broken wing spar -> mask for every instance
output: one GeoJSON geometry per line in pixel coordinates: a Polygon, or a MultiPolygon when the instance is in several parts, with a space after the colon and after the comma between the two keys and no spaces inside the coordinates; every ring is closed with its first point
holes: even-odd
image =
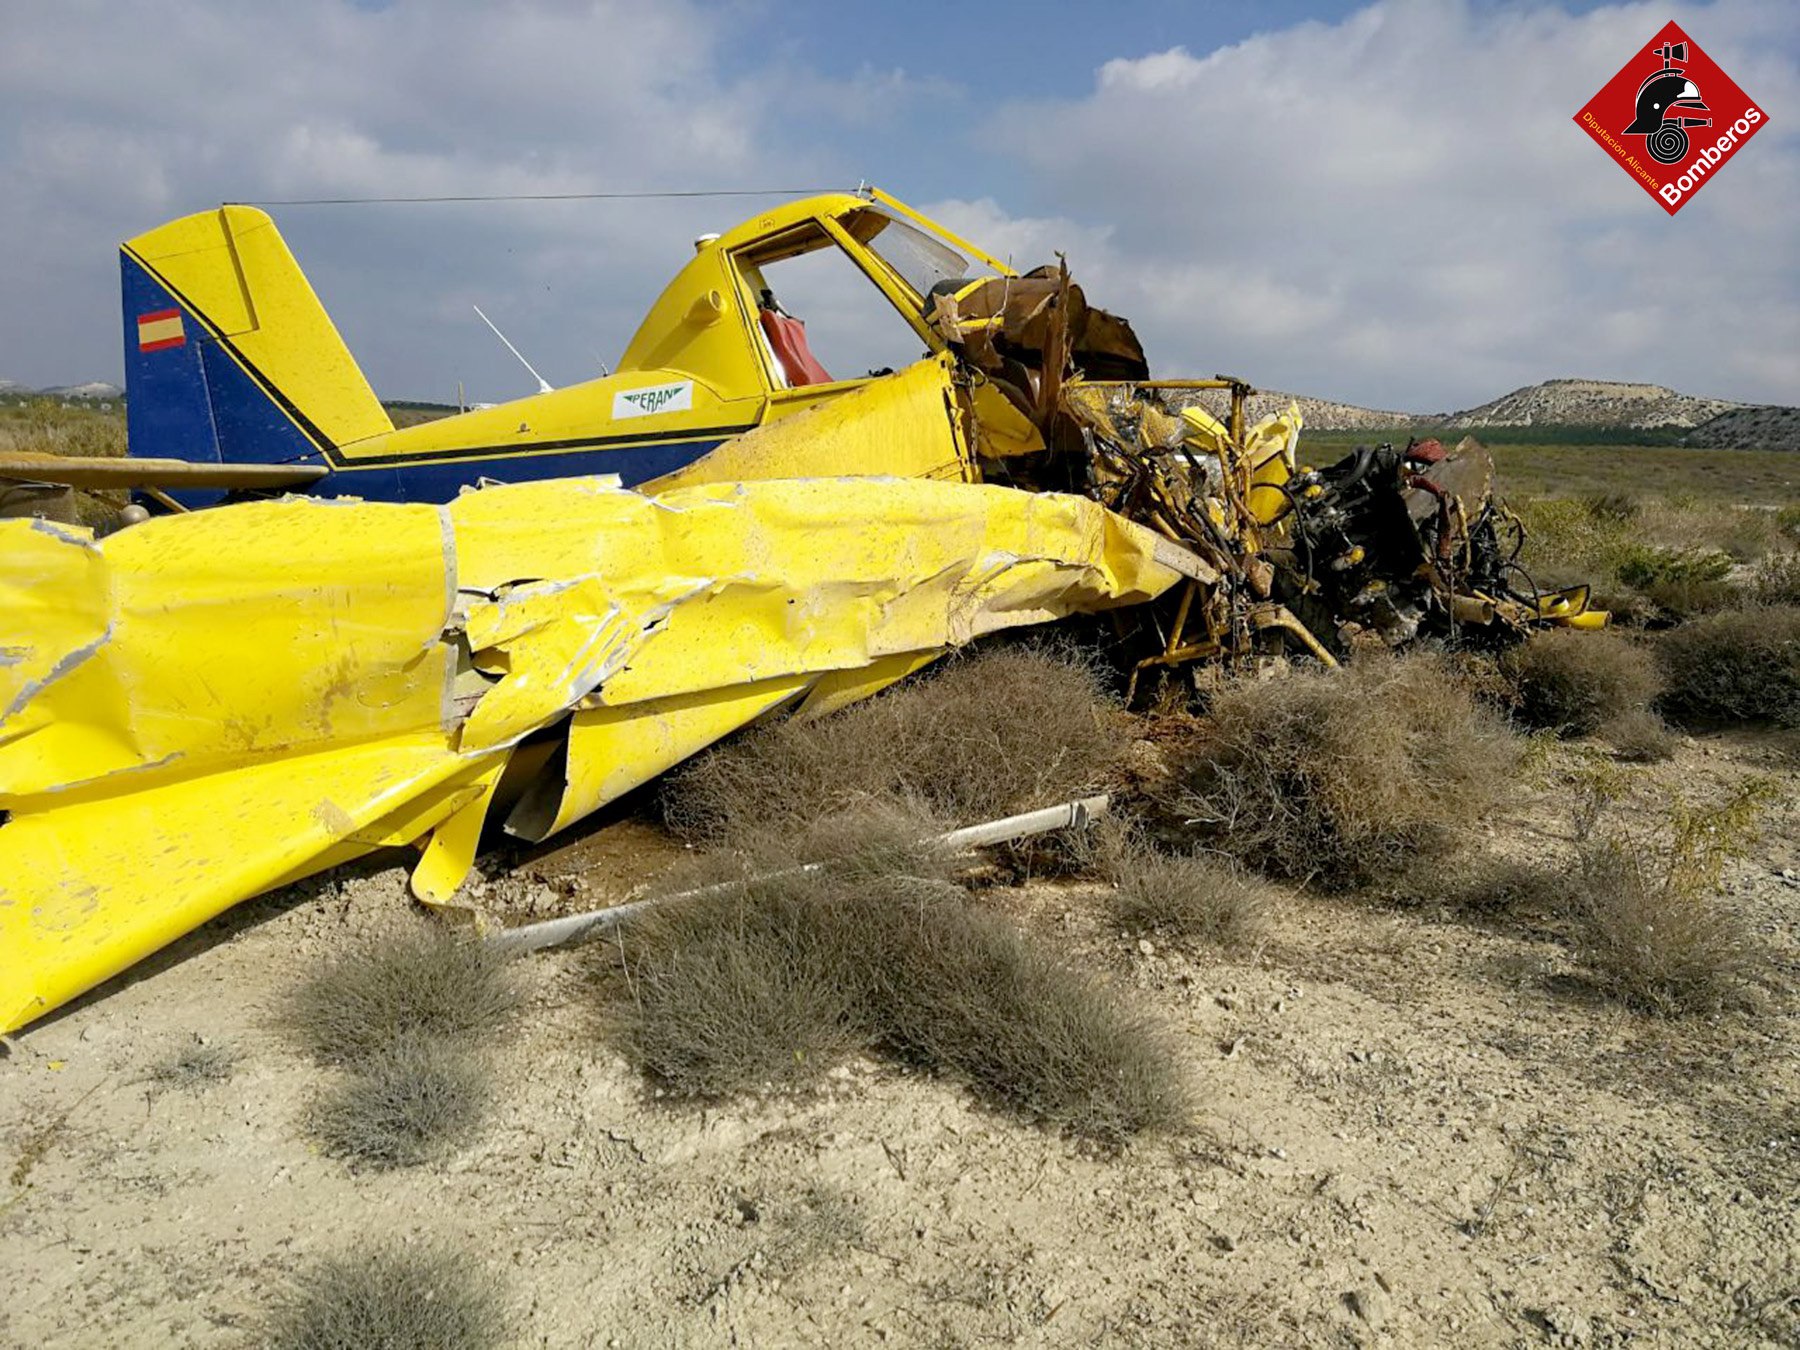
{"type": "Polygon", "coordinates": [[[107,538],[41,521],[0,522],[0,633],[0,714],[0,1031],[28,1023],[243,899],[387,845],[420,844],[413,889],[426,901],[446,901],[467,873],[489,808],[504,797],[508,829],[535,840],[572,822],[740,726],[784,704],[810,715],[866,695],[984,632],[1153,599],[1201,566],[1181,549],[1087,499],[991,486],[894,478],[819,478],[694,486],[648,497],[595,478],[484,488],[441,507],[288,499],[154,520],[107,538]]]}

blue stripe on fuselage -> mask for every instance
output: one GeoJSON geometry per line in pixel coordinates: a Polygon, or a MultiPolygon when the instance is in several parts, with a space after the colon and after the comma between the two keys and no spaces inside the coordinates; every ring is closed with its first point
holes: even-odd
{"type": "Polygon", "coordinates": [[[405,502],[445,502],[453,499],[461,488],[483,480],[510,483],[616,473],[625,487],[633,487],[691,464],[723,442],[717,438],[699,440],[540,453],[518,452],[486,459],[455,461],[402,461],[362,469],[348,463],[304,490],[310,496],[353,496],[372,501],[405,502]]]}

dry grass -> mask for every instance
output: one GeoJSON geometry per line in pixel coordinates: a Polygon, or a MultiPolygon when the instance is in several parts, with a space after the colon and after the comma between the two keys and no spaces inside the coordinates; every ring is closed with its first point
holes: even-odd
{"type": "Polygon", "coordinates": [[[486,1116],[492,1093],[492,1073],[482,1043],[506,1023],[522,994],[507,958],[474,938],[421,924],[399,935],[366,941],[328,960],[298,982],[281,1007],[284,1031],[319,1062],[342,1069],[340,1076],[314,1099],[307,1112],[307,1127],[331,1155],[377,1167],[410,1166],[436,1160],[470,1141],[486,1116]]]}
{"type": "Polygon", "coordinates": [[[1610,745],[1622,760],[1637,763],[1653,763],[1665,761],[1673,755],[1678,740],[1656,713],[1646,708],[1636,708],[1611,718],[1598,729],[1598,735],[1610,745]]]}
{"type": "Polygon", "coordinates": [[[447,1247],[432,1245],[411,1248],[387,1245],[359,1247],[314,1263],[293,1280],[266,1324],[260,1343],[272,1350],[491,1350],[510,1339],[509,1315],[503,1285],[483,1264],[447,1247]]]}
{"type": "MultiPolygon", "coordinates": [[[[1533,578],[1544,584],[1591,583],[1603,605],[1628,616],[1640,610],[1677,618],[1724,609],[1745,602],[1747,582],[1732,569],[1743,563],[1782,570],[1794,544],[1780,513],[1677,493],[1662,501],[1638,501],[1610,493],[1581,500],[1542,498],[1515,503],[1530,535],[1523,560],[1533,578]]],[[[1744,491],[1741,501],[1768,500],[1768,492],[1744,491]]],[[[1755,581],[1749,581],[1750,598],[1755,599],[1755,581]]]]}
{"type": "Polygon", "coordinates": [[[216,1041],[205,1041],[196,1036],[179,1050],[156,1064],[148,1071],[148,1080],[156,1090],[196,1093],[230,1079],[238,1061],[237,1052],[231,1047],[216,1041]]]}
{"type": "Polygon", "coordinates": [[[815,906],[810,884],[751,887],[730,898],[703,902],[678,902],[634,925],[624,947],[626,986],[618,1007],[631,1057],[645,1073],[680,1095],[719,1099],[744,1092],[803,1088],[865,1041],[860,992],[844,972],[854,955],[853,935],[815,906]]]}
{"type": "Polygon", "coordinates": [[[1647,708],[1658,692],[1660,683],[1652,654],[1620,633],[1556,629],[1540,632],[1502,657],[1501,667],[1510,684],[1514,716],[1526,726],[1567,736],[1591,734],[1606,722],[1647,708]]]}
{"type": "MultiPolygon", "coordinates": [[[[122,412],[108,413],[94,407],[63,403],[51,398],[38,398],[20,403],[0,404],[0,453],[19,453],[82,457],[120,457],[126,453],[126,425],[122,412]]],[[[101,529],[111,527],[130,495],[122,490],[80,489],[73,491],[76,521],[101,529]]],[[[15,494],[0,488],[0,506],[19,506],[15,494]]]]}
{"type": "Polygon", "coordinates": [[[1342,889],[1361,887],[1460,852],[1470,824],[1503,795],[1519,760],[1519,747],[1500,715],[1479,704],[1447,663],[1422,652],[1402,658],[1371,658],[1339,671],[1294,673],[1274,681],[1231,683],[1216,697],[1210,712],[1176,758],[1170,781],[1155,790],[1169,828],[1266,874],[1342,889]]]}
{"type": "Polygon", "coordinates": [[[283,1026],[305,1051],[324,1064],[347,1064],[387,1048],[409,1033],[429,1033],[453,1039],[484,1035],[502,1025],[519,1003],[520,991],[506,958],[477,940],[422,923],[400,934],[365,941],[323,962],[295,985],[279,1011],[283,1026]]]}
{"type": "Polygon", "coordinates": [[[1676,553],[1698,553],[1718,549],[1739,562],[1752,562],[1784,544],[1780,524],[1774,513],[1752,506],[1721,502],[1706,502],[1690,495],[1679,495],[1648,504],[1636,524],[1647,543],[1676,553]]]}
{"type": "Polygon", "coordinates": [[[40,398],[0,409],[0,451],[87,457],[120,457],[126,453],[126,425],[123,415],[83,406],[65,405],[56,399],[40,398]]]}
{"type": "Polygon", "coordinates": [[[732,840],[775,827],[840,815],[871,803],[901,801],[957,823],[970,823],[1066,799],[1104,779],[1128,745],[1115,726],[1116,709],[1094,667],[1069,652],[1009,646],[974,656],[950,658],[936,671],[823,720],[788,720],[741,735],[675,770],[663,783],[662,800],[669,825],[691,841],[732,840]]]}
{"type": "Polygon", "coordinates": [[[1758,837],[1761,818],[1779,796],[1772,782],[1754,778],[1740,785],[1724,802],[1697,807],[1677,797],[1650,829],[1643,826],[1644,812],[1634,813],[1632,827],[1584,839],[1571,885],[1578,955],[1609,993],[1639,1010],[1667,1016],[1714,1011],[1742,1001],[1761,961],[1743,921],[1720,895],[1726,863],[1743,856],[1758,837]]]}
{"type": "Polygon", "coordinates": [[[1265,933],[1273,898],[1272,889],[1228,859],[1201,854],[1173,855],[1142,849],[1129,854],[1112,870],[1117,887],[1113,900],[1113,917],[1123,930],[1202,939],[1227,949],[1242,950],[1254,947],[1265,933]]]}
{"type": "Polygon", "coordinates": [[[1765,558],[1751,576],[1748,586],[1748,597],[1751,604],[1763,606],[1800,606],[1800,552],[1781,552],[1765,558]]]}
{"type": "Polygon", "coordinates": [[[655,906],[623,929],[600,977],[611,1020],[628,1055],[668,1092],[710,1099],[746,1091],[805,1088],[850,1053],[878,1053],[962,1080],[984,1098],[1078,1135],[1114,1143],[1144,1131],[1175,1129],[1187,1120],[1188,1104],[1177,1058],[1159,1030],[1103,983],[1070,967],[1004,918],[981,909],[942,878],[943,860],[904,852],[891,841],[875,849],[847,851],[811,873],[794,870],[803,853],[769,848],[736,863],[740,883],[655,906]]]}
{"type": "Polygon", "coordinates": [[[310,1130],[330,1155],[379,1168],[406,1167],[440,1160],[472,1140],[486,1116],[491,1096],[491,1070],[475,1050],[429,1033],[410,1032],[365,1055],[314,1099],[307,1114],[310,1130]]]}
{"type": "Polygon", "coordinates": [[[1659,703],[1665,713],[1678,720],[1705,723],[1766,721],[1781,727],[1800,727],[1800,606],[1774,606],[1705,616],[1659,636],[1658,651],[1667,687],[1659,703]]]}
{"type": "Polygon", "coordinates": [[[1664,1015],[1717,1010],[1742,990],[1752,954],[1749,936],[1740,920],[1714,896],[1681,894],[1671,889],[1655,865],[1627,847],[1614,843],[1591,850],[1585,855],[1580,884],[1578,953],[1610,992],[1634,1008],[1664,1015]]]}

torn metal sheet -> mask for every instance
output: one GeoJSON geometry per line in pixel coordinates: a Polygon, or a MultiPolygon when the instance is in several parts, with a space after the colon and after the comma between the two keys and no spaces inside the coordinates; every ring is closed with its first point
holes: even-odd
{"type": "Polygon", "coordinates": [[[482,825],[509,766],[536,773],[506,823],[532,839],[563,827],[752,719],[780,706],[825,707],[865,694],[984,632],[1153,599],[1182,579],[1167,541],[1083,498],[953,482],[861,477],[704,484],[649,497],[597,478],[475,490],[442,507],[285,499],[153,520],[97,542],[86,530],[37,522],[0,522],[0,631],[16,634],[0,672],[0,1030],[31,1021],[242,899],[388,844],[422,846],[414,889],[431,902],[448,899],[469,869],[482,825]]]}

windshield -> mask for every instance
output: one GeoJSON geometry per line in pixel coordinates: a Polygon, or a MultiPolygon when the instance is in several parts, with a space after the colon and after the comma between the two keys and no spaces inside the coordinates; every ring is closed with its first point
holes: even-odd
{"type": "Polygon", "coordinates": [[[894,215],[878,205],[873,205],[862,215],[854,232],[863,243],[922,297],[928,296],[942,282],[995,274],[994,269],[970,258],[944,242],[894,215]]]}

